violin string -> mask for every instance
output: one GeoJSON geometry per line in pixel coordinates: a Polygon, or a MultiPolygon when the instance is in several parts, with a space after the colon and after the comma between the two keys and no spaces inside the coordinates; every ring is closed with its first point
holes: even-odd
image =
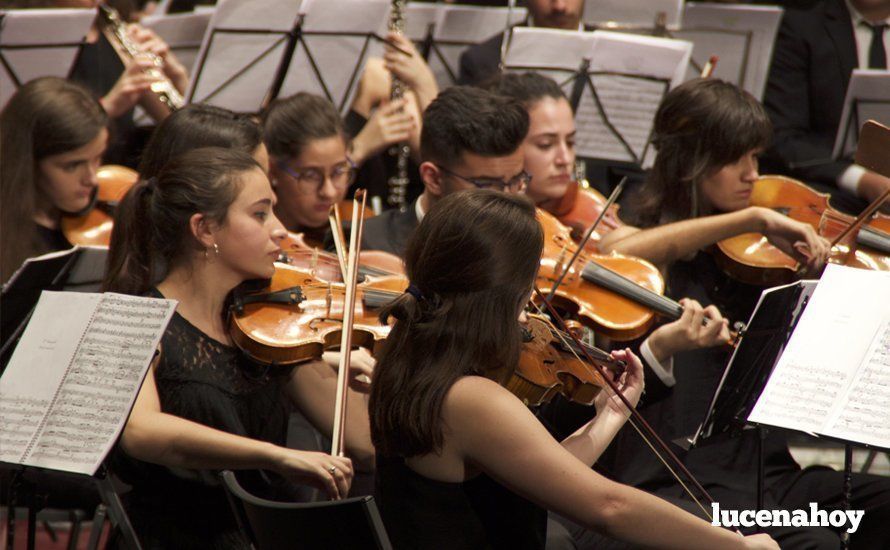
{"type": "MultiPolygon", "coordinates": [[[[713,498],[671,450],[667,446],[651,426],[617,389],[613,382],[604,375],[604,369],[594,361],[586,351],[581,348],[588,362],[604,377],[604,381],[610,386],[613,391],[614,395],[618,397],[630,412],[632,417],[638,420],[640,424],[654,441],[658,442],[661,449],[676,465],[696,488],[708,501],[714,502],[713,498]]],[[[552,316],[566,329],[565,322],[547,301],[542,291],[535,284],[534,291],[541,299],[552,316]]],[[[578,344],[576,336],[564,330],[565,334],[578,344]]],[[[695,495],[689,494],[695,501],[695,495]]]]}
{"type": "MultiPolygon", "coordinates": [[[[713,519],[710,512],[701,502],[677,471],[673,468],[662,454],[646,436],[632,415],[628,419],[631,426],[672,476],[681,486],[707,518],[712,521],[713,519]]],[[[563,344],[577,360],[584,362],[584,361],[577,352],[575,346],[571,344],[561,330],[552,330],[552,334],[559,338],[563,344]]],[[[610,394],[610,398],[615,395],[615,391],[607,384],[601,388],[610,394]]],[[[539,305],[532,302],[532,306],[537,310],[540,315],[544,315],[544,311],[539,305]]]]}

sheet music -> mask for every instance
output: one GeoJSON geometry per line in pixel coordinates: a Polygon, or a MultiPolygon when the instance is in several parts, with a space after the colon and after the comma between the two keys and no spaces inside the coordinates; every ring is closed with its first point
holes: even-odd
{"type": "Polygon", "coordinates": [[[587,84],[577,106],[575,116],[578,130],[576,148],[580,156],[617,161],[634,162],[648,167],[655,158],[649,145],[655,113],[663,97],[670,88],[682,82],[692,49],[692,44],[685,41],[641,36],[603,31],[588,32],[530,28],[516,28],[504,63],[509,71],[535,70],[553,78],[562,85],[565,92],[570,96],[573,84],[570,80],[585,60],[589,61],[589,76],[593,89],[587,84]],[[594,89],[605,114],[604,118],[593,94],[594,89]],[[630,148],[625,147],[618,135],[626,141],[630,148]]]}
{"type": "MultiPolygon", "coordinates": [[[[483,42],[496,35],[504,32],[507,28],[509,9],[504,7],[484,7],[452,5],[440,5],[433,37],[433,48],[428,63],[441,89],[455,85],[459,70],[460,56],[472,45],[483,42]]],[[[515,8],[510,17],[510,25],[518,24],[526,19],[528,11],[524,8],[515,8]]]]}
{"type": "Polygon", "coordinates": [[[643,29],[654,29],[657,15],[660,11],[666,15],[666,28],[673,30],[680,28],[683,4],[683,0],[585,0],[582,19],[584,23],[595,27],[606,28],[610,26],[625,26],[643,29]]]}
{"type": "Polygon", "coordinates": [[[851,158],[855,152],[858,144],[858,136],[861,126],[868,120],[874,120],[885,125],[890,125],[890,71],[886,70],[862,69],[854,69],[846,93],[843,109],[832,155],[834,159],[845,158],[851,158]],[[853,108],[854,101],[857,108],[853,108]]]}
{"type": "Polygon", "coordinates": [[[200,13],[190,12],[167,15],[154,15],[145,17],[140,21],[141,25],[154,31],[168,44],[171,50],[191,74],[201,46],[205,32],[207,29],[213,12],[204,12],[200,13]]]}
{"type": "Polygon", "coordinates": [[[733,83],[746,90],[759,100],[762,99],[772,55],[773,46],[784,9],[777,6],[728,5],[691,3],[686,3],[681,29],[673,33],[674,37],[691,41],[694,45],[691,62],[686,75],[687,80],[699,77],[702,69],[712,54],[719,57],[713,76],[733,83]]]}
{"type": "Polygon", "coordinates": [[[63,292],[44,292],[0,382],[0,408],[4,421],[0,426],[0,461],[91,475],[96,471],[116,440],[125,422],[155,350],[175,308],[175,301],[113,294],[94,294],[63,292]]]}
{"type": "Polygon", "coordinates": [[[70,72],[80,48],[96,16],[96,9],[25,9],[21,10],[0,10],[4,14],[0,37],[0,108],[4,106],[20,85],[41,76],[56,76],[65,79],[70,72]]]}
{"type": "Polygon", "coordinates": [[[831,264],[826,269],[767,385],[749,417],[749,421],[834,437],[866,444],[890,447],[890,434],[886,429],[876,430],[875,426],[890,426],[890,386],[890,376],[880,370],[887,358],[888,326],[890,320],[890,272],[860,270],[831,264]]]}
{"type": "Polygon", "coordinates": [[[278,97],[286,97],[302,91],[328,97],[344,116],[351,105],[367,58],[371,56],[382,57],[384,49],[381,41],[369,35],[385,36],[389,17],[390,3],[386,0],[304,0],[301,9],[303,15],[302,32],[302,43],[297,46],[278,97]]]}
{"type": "Polygon", "coordinates": [[[189,102],[203,102],[243,113],[255,113],[259,111],[276,74],[287,44],[287,35],[295,26],[301,3],[293,0],[253,0],[249,3],[238,0],[221,0],[211,19],[204,37],[186,96],[189,102]]]}
{"type": "MultiPolygon", "coordinates": [[[[69,249],[52,252],[28,259],[20,267],[3,286],[4,291],[19,283],[18,279],[34,264],[80,253],[78,262],[68,276],[66,283],[66,290],[74,289],[84,292],[97,292],[104,278],[108,252],[108,248],[103,246],[77,245],[69,249]]],[[[22,283],[27,286],[28,281],[23,280],[22,283]]]]}

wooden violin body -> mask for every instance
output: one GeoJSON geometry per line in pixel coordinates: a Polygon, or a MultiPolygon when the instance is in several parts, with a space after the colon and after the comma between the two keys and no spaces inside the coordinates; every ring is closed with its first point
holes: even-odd
{"type": "MultiPolygon", "coordinates": [[[[828,195],[817,192],[797,180],[780,176],[763,176],[755,183],[750,200],[751,205],[769,208],[814,227],[820,235],[830,240],[839,235],[854,219],[835,210],[830,205],[828,195]]],[[[757,233],[745,233],[719,242],[715,247],[715,259],[728,274],[741,281],[752,285],[771,286],[792,282],[797,276],[798,262],[771,244],[764,235],[757,233]]],[[[872,219],[857,232],[852,242],[842,242],[834,246],[829,262],[865,269],[890,271],[890,218],[879,216],[872,219]]]]}
{"type": "MultiPolygon", "coordinates": [[[[595,222],[602,212],[607,202],[606,198],[595,189],[588,186],[584,182],[571,185],[561,200],[552,207],[546,209],[552,214],[564,225],[569,228],[572,239],[576,242],[580,242],[589,227],[595,222]]],[[[584,249],[593,252],[598,252],[597,245],[601,238],[615,229],[624,225],[618,217],[619,206],[613,204],[608,209],[584,249]]]]}
{"type": "MultiPolygon", "coordinates": [[[[276,271],[266,287],[257,292],[236,292],[230,311],[230,333],[236,345],[255,360],[264,364],[287,365],[319,358],[324,351],[340,346],[346,289],[343,285],[319,280],[306,271],[284,264],[276,264],[276,271]]],[[[400,276],[370,280],[358,286],[353,337],[353,344],[372,350],[389,334],[389,327],[379,321],[376,310],[403,292],[408,282],[400,276]]]]}
{"type": "MultiPolygon", "coordinates": [[[[280,261],[287,264],[310,272],[314,277],[323,281],[334,282],[343,282],[340,266],[335,254],[330,252],[321,250],[316,246],[307,243],[302,234],[289,232],[281,244],[282,251],[280,261]]],[[[360,261],[359,272],[363,279],[370,277],[389,277],[395,275],[404,277],[404,264],[398,256],[382,251],[371,250],[359,252],[360,261]]]]}
{"type": "MultiPolygon", "coordinates": [[[[654,322],[656,313],[652,308],[595,283],[589,275],[593,263],[620,274],[637,285],[657,295],[663,294],[664,282],[659,271],[650,263],[642,259],[615,254],[603,255],[582,253],[566,274],[552,299],[553,305],[567,312],[586,326],[615,340],[622,341],[632,340],[646,333],[654,322]]],[[[538,208],[538,219],[544,229],[545,237],[544,250],[536,284],[547,295],[562,275],[576,248],[568,229],[551,215],[538,208]]]]}
{"type": "MultiPolygon", "coordinates": [[[[569,349],[570,344],[559,339],[555,330],[548,322],[536,316],[529,316],[522,353],[517,367],[505,377],[504,387],[523,401],[526,405],[535,406],[549,401],[558,393],[579,404],[592,405],[596,397],[606,384],[599,373],[569,349]]],[[[624,366],[610,357],[605,352],[589,346],[588,351],[599,357],[598,364],[619,376],[624,366]]]]}
{"type": "Polygon", "coordinates": [[[99,168],[97,172],[98,184],[93,198],[89,207],[81,214],[63,216],[61,225],[63,233],[68,241],[74,245],[109,246],[115,211],[117,205],[126,193],[140,178],[137,172],[127,167],[115,165],[107,165],[99,168]]]}

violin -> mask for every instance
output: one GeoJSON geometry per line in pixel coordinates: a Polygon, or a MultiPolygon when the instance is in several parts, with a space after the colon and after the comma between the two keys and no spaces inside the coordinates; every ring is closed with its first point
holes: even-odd
{"type": "MultiPolygon", "coordinates": [[[[590,224],[600,216],[607,202],[605,197],[585,181],[581,180],[575,185],[570,185],[566,192],[560,200],[551,206],[544,208],[570,230],[572,239],[576,242],[580,242],[590,224]]],[[[585,248],[591,252],[598,252],[597,245],[598,241],[613,230],[624,225],[618,215],[619,206],[613,203],[606,211],[585,248]]]]}
{"type": "MultiPolygon", "coordinates": [[[[308,271],[322,281],[339,282],[343,281],[340,265],[334,253],[322,250],[306,242],[301,233],[289,232],[280,245],[282,250],[279,261],[308,271]]],[[[403,261],[399,257],[383,251],[370,250],[360,252],[359,274],[361,279],[400,276],[405,276],[403,261]]]]}
{"type": "Polygon", "coordinates": [[[605,386],[602,375],[581,359],[577,345],[583,346],[602,368],[608,369],[616,378],[624,372],[624,363],[614,359],[606,352],[582,343],[577,344],[542,317],[529,314],[528,324],[523,328],[523,346],[518,365],[507,375],[504,387],[519,398],[528,406],[536,406],[548,402],[559,393],[574,402],[590,406],[605,386]]]}
{"type": "MultiPolygon", "coordinates": [[[[799,181],[781,176],[762,176],[755,182],[750,199],[751,206],[766,207],[812,226],[825,238],[833,240],[855,221],[853,217],[835,210],[830,204],[829,195],[817,192],[799,181]]],[[[745,283],[762,286],[773,286],[790,282],[797,278],[798,262],[771,244],[761,233],[746,233],[718,242],[714,248],[716,261],[729,275],[745,283]]],[[[853,233],[850,240],[842,240],[833,247],[829,262],[869,270],[890,271],[890,218],[879,214],[853,233]]]]}
{"type": "Polygon", "coordinates": [[[544,248],[536,284],[548,295],[558,280],[563,279],[550,301],[561,309],[572,313],[585,325],[617,341],[633,340],[645,334],[654,324],[656,313],[680,316],[683,308],[678,304],[652,299],[648,306],[633,298],[602,285],[597,275],[604,269],[621,275],[623,280],[632,282],[625,288],[645,289],[638,294],[649,297],[662,295],[664,291],[664,281],[658,269],[650,263],[638,258],[616,254],[605,255],[581,253],[575,263],[566,270],[566,264],[577,250],[569,230],[550,214],[538,208],[538,219],[544,230],[544,248]]]}
{"type": "MultiPolygon", "coordinates": [[[[291,365],[320,357],[324,351],[337,348],[340,344],[346,300],[345,284],[320,280],[308,271],[286,264],[276,263],[273,278],[251,288],[245,285],[234,292],[229,310],[229,332],[236,346],[258,363],[272,365],[291,365]]],[[[389,327],[379,321],[376,310],[404,292],[408,283],[403,276],[371,278],[357,286],[355,320],[352,332],[354,344],[373,351],[389,334],[389,327]]]]}
{"type": "Polygon", "coordinates": [[[61,223],[62,230],[67,240],[74,245],[108,246],[110,242],[115,209],[126,193],[139,180],[138,172],[126,167],[117,165],[107,165],[99,168],[97,172],[97,178],[98,184],[93,193],[90,204],[82,211],[76,214],[63,216],[61,223]]]}

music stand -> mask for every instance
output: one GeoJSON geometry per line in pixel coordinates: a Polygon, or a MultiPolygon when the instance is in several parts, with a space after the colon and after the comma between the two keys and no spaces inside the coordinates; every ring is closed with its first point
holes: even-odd
{"type": "Polygon", "coordinates": [[[96,9],[24,9],[0,11],[0,107],[4,106],[17,89],[29,81],[42,76],[54,76],[65,78],[69,75],[83,45],[87,34],[96,16],[96,9]]]}
{"type": "Polygon", "coordinates": [[[886,70],[860,69],[854,69],[848,86],[832,157],[836,159],[850,158],[858,147],[858,132],[866,120],[874,120],[885,125],[890,124],[890,71],[886,70]]]}
{"type": "Polygon", "coordinates": [[[650,146],[655,113],[668,89],[681,82],[691,54],[692,43],[682,41],[601,31],[587,32],[518,27],[514,29],[504,66],[509,71],[536,71],[555,79],[567,93],[572,104],[578,129],[576,146],[579,156],[606,161],[630,163],[646,169],[654,159],[650,146]]]}

